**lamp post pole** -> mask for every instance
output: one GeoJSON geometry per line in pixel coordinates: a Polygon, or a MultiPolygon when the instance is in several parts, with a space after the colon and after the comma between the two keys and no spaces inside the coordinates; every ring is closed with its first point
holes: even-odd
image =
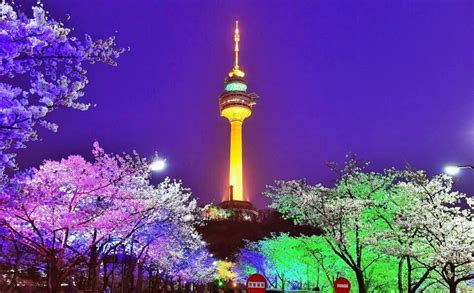
{"type": "Polygon", "coordinates": [[[474,170],[474,165],[462,165],[464,166],[459,166],[459,168],[462,168],[474,170]]]}
{"type": "Polygon", "coordinates": [[[449,175],[457,175],[460,171],[462,169],[470,169],[474,171],[474,165],[449,165],[445,167],[445,172],[449,175]]]}

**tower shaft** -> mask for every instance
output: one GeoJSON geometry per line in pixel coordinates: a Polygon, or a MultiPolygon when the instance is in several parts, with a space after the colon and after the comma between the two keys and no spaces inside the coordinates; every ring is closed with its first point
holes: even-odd
{"type": "MultiPolygon", "coordinates": [[[[251,115],[251,110],[245,106],[239,105],[233,105],[226,108],[221,111],[221,115],[229,120],[230,126],[230,149],[229,172],[229,200],[237,200],[241,201],[245,200],[243,192],[243,166],[242,143],[242,128],[244,120],[251,115]]],[[[233,93],[230,98],[236,99],[236,97],[233,93]]]]}
{"type": "Polygon", "coordinates": [[[230,139],[230,157],[229,180],[229,184],[231,187],[232,192],[231,196],[231,200],[244,200],[243,195],[243,175],[242,152],[242,127],[243,121],[233,120],[235,121],[230,121],[231,130],[230,139]]]}

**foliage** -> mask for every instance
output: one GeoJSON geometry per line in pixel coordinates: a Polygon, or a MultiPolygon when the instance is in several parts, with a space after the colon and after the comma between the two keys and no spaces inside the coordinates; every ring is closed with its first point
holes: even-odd
{"type": "MultiPolygon", "coordinates": [[[[2,238],[26,248],[43,260],[48,276],[49,286],[53,288],[72,275],[79,265],[86,264],[96,276],[96,268],[104,257],[109,255],[120,246],[123,253],[143,257],[145,252],[149,261],[158,261],[174,275],[193,276],[200,268],[191,269],[183,260],[196,259],[195,266],[204,265],[207,269],[210,259],[201,248],[201,239],[193,227],[197,216],[200,212],[187,189],[183,188],[180,183],[167,179],[157,186],[149,185],[148,162],[140,157],[124,156],[106,154],[96,142],[93,150],[94,162],[90,163],[79,156],[71,156],[58,162],[54,161],[45,161],[41,167],[17,175],[9,186],[0,195],[0,224],[7,232],[2,234],[2,238]]],[[[213,274],[212,270],[206,274],[211,278],[213,274]]],[[[200,276],[200,282],[206,277],[200,276]]]]}
{"type": "Polygon", "coordinates": [[[232,269],[234,264],[231,262],[221,260],[217,260],[216,264],[217,268],[217,273],[216,271],[215,279],[221,280],[225,281],[234,280],[236,276],[232,269]]]}
{"type": "Polygon", "coordinates": [[[402,228],[402,231],[419,231],[421,240],[412,246],[415,259],[425,267],[434,269],[440,278],[439,282],[449,288],[450,292],[455,292],[457,287],[460,283],[474,278],[474,222],[472,217],[473,207],[473,200],[464,194],[452,190],[452,178],[446,175],[439,175],[431,178],[421,171],[408,171],[405,176],[407,181],[400,183],[402,191],[410,197],[410,206],[396,220],[396,225],[402,228]]]}
{"type": "Polygon", "coordinates": [[[217,206],[211,206],[207,209],[206,213],[206,217],[208,220],[212,220],[215,221],[229,219],[232,215],[232,211],[223,209],[217,206]]]}
{"type": "MultiPolygon", "coordinates": [[[[289,218],[302,225],[311,225],[324,231],[319,241],[306,239],[306,252],[313,255],[321,267],[326,257],[337,268],[336,262],[342,262],[354,275],[359,292],[372,291],[382,287],[398,288],[399,292],[412,292],[442,283],[454,293],[456,286],[474,277],[473,272],[474,231],[472,216],[472,200],[458,192],[452,191],[452,181],[450,177],[441,175],[430,178],[422,171],[398,171],[390,169],[380,173],[364,171],[368,165],[351,156],[341,171],[333,166],[339,177],[334,187],[326,187],[320,184],[310,185],[303,180],[287,181],[277,181],[276,186],[270,187],[265,194],[272,199],[272,206],[289,218]],[[313,241],[320,246],[317,250],[310,245],[313,241]],[[439,278],[433,282],[436,271],[439,278]],[[330,253],[318,253],[329,249],[330,253]]],[[[270,257],[272,253],[261,242],[254,251],[261,253],[265,259],[276,266],[275,271],[284,269],[285,265],[270,257]]],[[[329,281],[334,273],[333,271],[325,276],[329,281]]],[[[289,248],[284,250],[288,256],[289,248]]]]}
{"type": "Polygon", "coordinates": [[[169,281],[176,279],[199,284],[210,282],[216,273],[215,260],[203,245],[201,237],[194,228],[201,223],[202,210],[198,208],[190,192],[179,182],[166,179],[155,187],[149,183],[148,162],[138,156],[122,156],[107,154],[96,143],[93,150],[94,162],[88,162],[80,156],[71,156],[60,161],[45,161],[40,167],[15,174],[12,179],[5,177],[5,168],[16,168],[14,150],[25,147],[28,142],[38,139],[37,124],[55,132],[59,126],[44,119],[48,114],[59,108],[86,110],[91,106],[81,100],[88,82],[86,65],[100,62],[115,66],[116,60],[125,50],[116,46],[114,36],[103,40],[94,40],[87,34],[82,40],[71,34],[72,30],[59,21],[50,18],[39,1],[32,9],[32,18],[4,1],[0,4],[0,244],[0,268],[12,274],[1,274],[2,284],[0,291],[16,286],[26,278],[40,284],[46,274],[49,291],[58,292],[61,282],[73,282],[81,288],[96,292],[101,277],[104,291],[108,285],[114,286],[114,278],[118,272],[131,282],[121,281],[122,290],[142,289],[145,268],[150,280],[158,278],[169,281]]]}
{"type": "Polygon", "coordinates": [[[288,217],[293,219],[298,223],[307,223],[321,229],[325,240],[331,248],[352,270],[356,276],[360,293],[366,291],[366,278],[365,273],[374,265],[385,260],[382,256],[372,252],[376,251],[374,235],[386,228],[386,223],[379,221],[372,211],[376,208],[375,198],[381,197],[386,193],[390,193],[394,187],[398,174],[391,170],[382,173],[369,172],[364,174],[363,170],[368,164],[361,163],[355,158],[349,158],[342,170],[333,169],[341,175],[333,188],[328,188],[319,184],[312,186],[307,184],[304,180],[284,182],[279,180],[276,187],[270,187],[266,193],[272,200],[272,206],[288,217]]]}
{"type": "Polygon", "coordinates": [[[50,18],[41,4],[32,7],[33,15],[30,19],[25,13],[15,11],[13,6],[3,1],[0,5],[0,145],[0,167],[2,171],[6,166],[15,167],[14,154],[15,149],[24,148],[27,142],[38,139],[38,135],[35,126],[39,124],[55,132],[58,126],[44,119],[46,115],[59,108],[71,108],[81,110],[88,110],[89,104],[82,103],[80,99],[84,94],[84,89],[88,81],[87,72],[83,65],[87,63],[92,64],[100,62],[116,66],[115,58],[119,57],[125,50],[116,48],[114,36],[104,40],[94,40],[87,34],[83,41],[71,35],[72,29],[66,27],[63,23],[50,18]]]}
{"type": "MultiPolygon", "coordinates": [[[[282,234],[259,241],[250,243],[242,250],[238,256],[235,270],[238,275],[239,280],[244,281],[250,274],[259,273],[265,276],[271,288],[282,289],[308,290],[318,287],[323,291],[332,290],[332,285],[338,276],[343,276],[347,278],[353,283],[353,287],[357,289],[357,282],[348,265],[338,257],[324,239],[318,236],[309,236],[292,237],[286,234],[282,234]]],[[[387,258],[386,262],[376,266],[372,266],[368,282],[373,291],[377,292],[383,288],[390,288],[397,276],[393,272],[396,267],[396,262],[387,258]]]]}

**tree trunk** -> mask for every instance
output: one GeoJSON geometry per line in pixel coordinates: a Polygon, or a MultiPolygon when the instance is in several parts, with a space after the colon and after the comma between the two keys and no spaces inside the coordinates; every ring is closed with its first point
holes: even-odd
{"type": "Polygon", "coordinates": [[[171,278],[169,283],[170,283],[171,288],[171,292],[174,293],[175,291],[175,280],[174,282],[173,278],[171,278]]]}
{"type": "MultiPolygon", "coordinates": [[[[175,291],[173,278],[169,279],[171,280],[167,280],[166,284],[170,286],[170,292],[174,293],[175,291]]],[[[165,292],[168,291],[167,288],[165,292]]]]}
{"type": "Polygon", "coordinates": [[[143,280],[144,266],[142,262],[140,260],[137,265],[137,278],[136,287],[134,292],[141,293],[142,291],[143,284],[143,280]]]}
{"type": "Polygon", "coordinates": [[[104,256],[103,263],[103,280],[102,291],[104,291],[105,292],[108,286],[110,273],[107,272],[107,262],[105,257],[104,256]]]}
{"type": "Polygon", "coordinates": [[[450,282],[449,285],[449,292],[452,293],[456,293],[456,289],[457,285],[455,282],[450,282]]]}
{"type": "Polygon", "coordinates": [[[364,278],[362,270],[359,268],[358,267],[355,271],[356,276],[358,285],[358,292],[361,293],[366,293],[365,281],[364,278]]]}
{"type": "Polygon", "coordinates": [[[158,292],[167,292],[167,282],[160,276],[158,280],[158,292]]]}
{"type": "Polygon", "coordinates": [[[148,290],[146,291],[150,292],[154,292],[154,278],[153,271],[151,269],[147,269],[148,277],[148,290]]]}
{"type": "Polygon", "coordinates": [[[98,259],[97,250],[95,246],[92,248],[91,255],[91,259],[89,275],[90,281],[90,287],[91,291],[95,293],[97,289],[97,273],[98,259]]]}
{"type": "Polygon", "coordinates": [[[398,266],[397,279],[398,285],[398,289],[399,293],[403,293],[403,280],[402,282],[403,276],[403,269],[404,257],[402,257],[399,261],[398,266]]]}
{"type": "MultiPolygon", "coordinates": [[[[90,250],[90,259],[88,265],[87,287],[87,289],[88,289],[95,293],[96,292],[97,276],[97,268],[98,264],[97,263],[98,261],[97,246],[93,244],[90,250]]],[[[95,243],[96,239],[96,231],[94,231],[93,240],[95,243]]]]}
{"type": "Polygon", "coordinates": [[[127,277],[129,281],[128,282],[128,288],[127,292],[135,292],[134,272],[135,272],[136,261],[133,259],[133,255],[131,253],[130,258],[127,268],[127,277]]]}
{"type": "MultiPolygon", "coordinates": [[[[10,292],[14,292],[16,289],[17,285],[17,281],[19,273],[19,264],[18,266],[19,261],[18,258],[15,262],[15,264],[13,270],[13,274],[9,284],[7,285],[6,286],[7,290],[5,291],[10,292]]],[[[1,289],[4,286],[0,286],[0,292],[2,292],[1,289]]]]}
{"type": "Polygon", "coordinates": [[[411,263],[411,259],[409,255],[407,258],[407,280],[408,292],[410,293],[413,291],[411,290],[412,284],[412,268],[413,270],[411,263]]]}
{"type": "Polygon", "coordinates": [[[184,292],[186,293],[190,293],[191,291],[191,287],[189,282],[187,283],[185,283],[184,288],[184,292]]]}
{"type": "Polygon", "coordinates": [[[55,260],[54,259],[50,259],[49,261],[48,259],[47,273],[48,287],[48,291],[51,293],[60,293],[61,287],[61,285],[60,272],[55,260]]]}
{"type": "Polygon", "coordinates": [[[456,268],[454,264],[450,263],[448,263],[444,270],[444,271],[449,288],[449,292],[452,293],[456,293],[457,282],[456,281],[456,268]]]}
{"type": "Polygon", "coordinates": [[[77,276],[77,280],[76,284],[78,289],[80,290],[84,290],[85,288],[85,279],[84,272],[80,272],[78,278],[77,276]]]}

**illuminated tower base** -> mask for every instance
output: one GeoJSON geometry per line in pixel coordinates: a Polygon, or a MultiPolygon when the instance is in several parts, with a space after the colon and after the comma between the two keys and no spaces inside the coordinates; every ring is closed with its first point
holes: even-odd
{"type": "Polygon", "coordinates": [[[223,209],[230,210],[231,214],[230,219],[236,221],[255,221],[258,215],[257,211],[251,202],[247,201],[240,201],[234,200],[230,201],[225,201],[221,202],[218,206],[223,209]]]}
{"type": "Polygon", "coordinates": [[[247,83],[244,77],[245,73],[239,68],[239,46],[240,36],[238,26],[238,22],[236,22],[236,26],[234,38],[235,44],[235,63],[233,69],[225,80],[225,89],[224,93],[220,95],[219,100],[220,112],[221,116],[228,119],[230,126],[230,149],[229,172],[229,182],[228,191],[229,200],[222,202],[219,207],[233,210],[237,217],[241,217],[246,220],[250,220],[255,218],[257,214],[256,210],[250,202],[245,200],[243,184],[243,165],[242,142],[242,132],[244,120],[252,115],[252,108],[255,104],[255,95],[247,92],[247,83]]]}

